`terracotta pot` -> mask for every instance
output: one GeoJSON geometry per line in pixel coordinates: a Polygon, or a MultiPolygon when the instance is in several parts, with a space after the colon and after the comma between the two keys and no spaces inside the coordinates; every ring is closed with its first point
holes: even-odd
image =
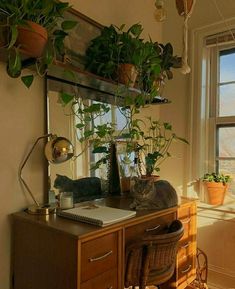
{"type": "Polygon", "coordinates": [[[185,15],[185,11],[187,15],[188,13],[189,11],[190,13],[194,0],[186,0],[187,3],[187,10],[186,12],[185,9],[184,2],[185,0],[176,0],[176,5],[178,13],[180,16],[184,16],[185,15]]]}
{"type": "Polygon", "coordinates": [[[141,178],[144,179],[149,180],[147,179],[152,180],[155,182],[159,180],[160,178],[160,176],[156,175],[146,176],[148,175],[142,175],[141,178]]]}
{"type": "Polygon", "coordinates": [[[223,183],[219,182],[204,182],[206,188],[207,194],[208,203],[214,205],[222,205],[224,201],[224,199],[227,189],[227,183],[225,186],[223,183]]]}
{"type": "Polygon", "coordinates": [[[40,57],[42,54],[47,43],[48,36],[47,31],[45,28],[38,24],[30,21],[27,21],[29,27],[27,26],[21,26],[23,25],[18,26],[18,37],[16,43],[16,45],[20,47],[20,51],[24,54],[31,57],[36,58],[40,57]]]}
{"type": "Polygon", "coordinates": [[[122,177],[121,180],[121,187],[122,193],[125,193],[130,191],[130,177],[122,177]]]}
{"type": "Polygon", "coordinates": [[[135,66],[132,64],[120,64],[118,68],[118,80],[119,82],[124,84],[130,87],[134,87],[135,83],[138,73],[135,66]]]}

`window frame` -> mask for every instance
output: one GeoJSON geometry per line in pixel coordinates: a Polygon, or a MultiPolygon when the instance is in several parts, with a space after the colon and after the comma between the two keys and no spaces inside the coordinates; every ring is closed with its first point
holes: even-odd
{"type": "MultiPolygon", "coordinates": [[[[189,119],[188,130],[188,138],[190,145],[187,150],[186,165],[185,188],[187,188],[187,196],[194,196],[197,191],[197,185],[195,188],[195,182],[203,176],[206,172],[215,170],[215,152],[213,149],[216,139],[216,134],[213,135],[213,128],[216,123],[216,118],[210,115],[210,105],[211,101],[209,97],[211,94],[210,88],[208,82],[211,77],[212,72],[207,70],[209,63],[209,53],[212,53],[205,47],[205,40],[207,37],[221,33],[225,31],[226,27],[235,28],[235,19],[229,19],[226,26],[221,22],[206,26],[194,29],[191,31],[190,54],[192,57],[189,91],[188,112],[189,119]]],[[[232,121],[230,118],[222,119],[221,117],[221,124],[228,124],[232,121]]]]}

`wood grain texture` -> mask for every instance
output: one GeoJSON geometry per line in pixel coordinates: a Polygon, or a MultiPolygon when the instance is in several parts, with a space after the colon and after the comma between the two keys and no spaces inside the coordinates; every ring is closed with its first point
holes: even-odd
{"type": "MultiPolygon", "coordinates": [[[[107,288],[120,289],[124,288],[125,260],[125,247],[129,242],[138,238],[145,230],[153,227],[159,224],[164,224],[170,222],[178,217],[184,219],[190,214],[190,225],[186,231],[187,237],[192,238],[193,244],[191,251],[185,251],[185,254],[190,254],[189,262],[194,262],[194,251],[196,247],[196,207],[192,201],[184,200],[180,208],[175,207],[170,209],[159,211],[145,211],[137,212],[136,216],[130,219],[105,227],[100,227],[70,220],[53,215],[49,216],[36,216],[21,212],[13,215],[13,272],[15,283],[14,289],[88,289],[93,288],[100,289],[107,288]],[[111,250],[113,252],[108,257],[94,262],[89,262],[89,258],[98,258],[111,250]]],[[[106,205],[124,209],[129,209],[129,201],[121,197],[113,197],[106,201],[106,205]]],[[[194,263],[190,275],[186,275],[180,285],[177,279],[180,273],[175,273],[172,287],[165,288],[177,288],[184,289],[188,280],[194,279],[195,265],[194,263]]],[[[177,269],[181,270],[185,270],[187,264],[178,262],[180,261],[183,253],[177,259],[177,269]]]]}

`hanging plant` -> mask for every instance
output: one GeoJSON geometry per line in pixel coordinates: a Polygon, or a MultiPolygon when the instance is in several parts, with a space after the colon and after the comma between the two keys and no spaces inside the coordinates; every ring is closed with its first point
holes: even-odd
{"type": "MultiPolygon", "coordinates": [[[[37,74],[41,76],[45,74],[49,66],[55,59],[57,55],[63,56],[64,52],[64,40],[67,35],[69,30],[75,27],[77,23],[76,21],[64,20],[63,13],[70,8],[68,2],[58,2],[54,0],[49,1],[43,0],[24,0],[26,1],[15,0],[9,1],[5,0],[1,0],[0,5],[0,29],[5,29],[7,32],[6,43],[3,45],[8,49],[7,72],[9,76],[15,78],[21,76],[22,68],[22,63],[25,58],[33,58],[37,69],[37,74]]],[[[29,89],[34,79],[34,74],[29,74],[20,78],[29,89]]]]}

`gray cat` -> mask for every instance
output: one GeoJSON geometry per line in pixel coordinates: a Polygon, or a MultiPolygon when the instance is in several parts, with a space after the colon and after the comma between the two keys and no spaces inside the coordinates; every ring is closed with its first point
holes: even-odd
{"type": "Polygon", "coordinates": [[[71,179],[66,176],[60,175],[57,174],[57,176],[54,182],[54,187],[60,191],[61,192],[72,192],[73,194],[74,203],[91,200],[93,200],[97,198],[101,198],[103,197],[101,187],[101,182],[99,178],[97,177],[87,177],[76,180],[71,179]]]}
{"type": "Polygon", "coordinates": [[[146,209],[151,210],[151,209],[158,210],[166,209],[167,208],[177,206],[178,200],[177,194],[174,188],[169,182],[165,180],[161,180],[154,182],[150,180],[142,179],[136,177],[133,180],[133,188],[132,193],[133,201],[130,206],[130,208],[138,210],[142,210],[146,209]]]}

